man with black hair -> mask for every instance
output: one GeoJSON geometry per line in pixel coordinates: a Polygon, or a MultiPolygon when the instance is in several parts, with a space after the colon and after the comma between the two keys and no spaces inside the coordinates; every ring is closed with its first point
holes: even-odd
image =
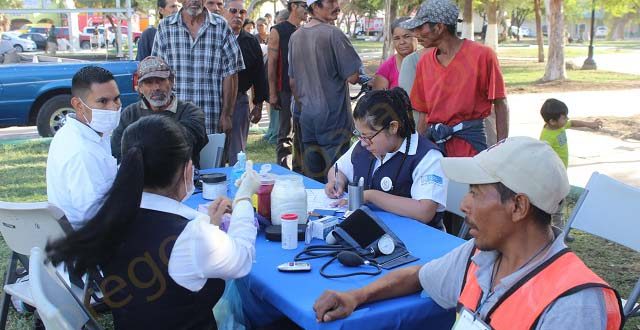
{"type": "MultiPolygon", "coordinates": [[[[136,61],[141,61],[148,56],[150,56],[152,50],[153,44],[157,30],[155,26],[149,26],[142,34],[138,42],[136,61]]],[[[175,14],[180,9],[181,5],[177,0],[157,0],[157,10],[160,20],[168,16],[175,14]]]]}
{"type": "Polygon", "coordinates": [[[88,66],[81,69],[73,76],[71,106],[75,109],[75,114],[68,114],[66,123],[56,134],[51,142],[48,155],[46,170],[47,196],[49,202],[62,210],[74,230],[82,227],[95,213],[99,207],[99,202],[111,186],[117,171],[116,159],[111,155],[110,134],[116,128],[119,122],[121,107],[120,93],[112,73],[103,68],[95,66],[88,66]]]}
{"type": "Polygon", "coordinates": [[[456,329],[620,329],[622,320],[622,312],[616,292],[604,281],[589,269],[564,243],[563,236],[552,228],[550,214],[554,213],[570,188],[566,172],[560,160],[548,145],[529,137],[511,137],[472,157],[443,158],[441,162],[444,172],[451,180],[470,184],[470,190],[460,204],[473,239],[438,259],[433,260],[422,266],[412,266],[397,270],[362,288],[347,292],[326,291],[313,306],[318,322],[327,322],[349,316],[360,304],[418,293],[422,290],[443,309],[459,308],[456,329]]]}
{"type": "Polygon", "coordinates": [[[417,65],[415,80],[410,94],[412,105],[420,114],[418,122],[418,132],[427,135],[435,141],[442,141],[447,156],[473,156],[498,140],[508,137],[508,111],[505,86],[496,54],[490,48],[473,41],[459,38],[456,33],[459,11],[457,6],[449,0],[428,0],[423,2],[414,18],[401,24],[403,28],[414,31],[425,47],[433,47],[422,56],[417,65]],[[495,113],[495,124],[493,118],[495,113]]]}
{"type": "Polygon", "coordinates": [[[268,62],[269,102],[273,110],[279,110],[276,152],[277,164],[289,168],[289,161],[294,171],[301,172],[301,155],[299,146],[293,147],[294,136],[299,134],[298,130],[292,119],[291,92],[289,77],[289,45],[290,37],[307,17],[305,0],[290,0],[287,4],[287,10],[290,14],[287,20],[276,25],[271,30],[268,45],[268,62]],[[292,159],[292,152],[295,152],[292,159]]]}
{"type": "Polygon", "coordinates": [[[192,103],[177,99],[173,91],[174,73],[166,62],[157,57],[149,56],[140,62],[137,70],[138,80],[138,91],[140,95],[140,100],[130,105],[123,110],[118,127],[114,131],[111,138],[112,154],[121,162],[121,140],[125,129],[143,117],[155,114],[160,114],[174,119],[185,128],[187,140],[191,146],[193,164],[199,169],[200,151],[207,144],[208,139],[204,125],[204,112],[192,103]]]}
{"type": "Polygon", "coordinates": [[[307,0],[308,10],[312,18],[309,23],[300,28],[291,36],[289,76],[293,94],[301,105],[300,120],[303,149],[303,166],[305,175],[321,182],[326,182],[326,173],[334,162],[348,150],[353,129],[353,120],[351,114],[351,105],[347,83],[353,84],[357,82],[362,62],[356,51],[344,33],[331,23],[337,19],[340,9],[338,0],[307,0]]]}

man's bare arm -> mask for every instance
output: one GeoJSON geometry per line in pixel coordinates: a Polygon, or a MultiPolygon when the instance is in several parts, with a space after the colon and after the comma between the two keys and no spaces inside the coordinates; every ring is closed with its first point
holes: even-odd
{"type": "Polygon", "coordinates": [[[273,105],[273,104],[277,103],[277,66],[279,51],[279,35],[276,29],[272,29],[269,36],[268,45],[268,61],[267,76],[269,87],[269,103],[273,105]]]}
{"type": "Polygon", "coordinates": [[[498,99],[494,100],[494,109],[496,117],[496,125],[497,141],[501,141],[509,136],[509,110],[506,98],[501,98],[503,99],[498,99]]]}

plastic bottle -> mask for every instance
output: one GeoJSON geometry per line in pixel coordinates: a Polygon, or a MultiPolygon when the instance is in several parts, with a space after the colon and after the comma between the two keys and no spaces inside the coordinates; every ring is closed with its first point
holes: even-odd
{"type": "Polygon", "coordinates": [[[235,196],[236,191],[237,193],[236,181],[240,179],[245,172],[246,164],[246,154],[241,150],[237,155],[237,161],[234,165],[232,169],[230,187],[229,185],[230,196],[235,196]]]}
{"type": "Polygon", "coordinates": [[[289,213],[281,215],[281,243],[283,249],[296,249],[298,241],[298,231],[297,233],[298,225],[298,215],[294,213],[289,213]]]}
{"type": "Polygon", "coordinates": [[[305,224],[307,221],[307,194],[303,183],[302,176],[296,175],[282,175],[277,177],[271,193],[271,220],[273,225],[279,225],[283,214],[292,213],[297,214],[299,224],[305,224]]]}

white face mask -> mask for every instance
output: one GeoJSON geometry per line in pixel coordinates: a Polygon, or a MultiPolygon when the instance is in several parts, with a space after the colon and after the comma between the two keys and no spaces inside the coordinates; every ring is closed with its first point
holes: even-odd
{"type": "MultiPolygon", "coordinates": [[[[120,106],[117,111],[102,109],[96,109],[90,107],[80,99],[80,102],[92,111],[92,117],[91,121],[87,123],[90,127],[96,131],[104,134],[112,132],[119,124],[120,116],[122,107],[120,106]]],[[[83,113],[86,122],[87,120],[83,113]]]]}
{"type": "Polygon", "coordinates": [[[184,183],[186,196],[182,199],[182,202],[184,202],[190,198],[193,194],[195,190],[194,181],[194,171],[192,166],[191,176],[190,174],[190,180],[187,181],[186,168],[185,169],[185,176],[184,174],[185,181],[184,183]],[[189,188],[186,187],[191,187],[189,188]]]}

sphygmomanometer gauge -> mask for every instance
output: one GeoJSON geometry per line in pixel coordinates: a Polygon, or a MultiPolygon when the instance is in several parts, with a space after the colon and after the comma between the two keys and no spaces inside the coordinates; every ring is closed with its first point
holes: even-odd
{"type": "Polygon", "coordinates": [[[378,250],[383,254],[385,255],[389,255],[393,253],[395,249],[395,243],[393,239],[390,235],[386,234],[384,234],[384,235],[380,237],[377,243],[378,250]]]}

